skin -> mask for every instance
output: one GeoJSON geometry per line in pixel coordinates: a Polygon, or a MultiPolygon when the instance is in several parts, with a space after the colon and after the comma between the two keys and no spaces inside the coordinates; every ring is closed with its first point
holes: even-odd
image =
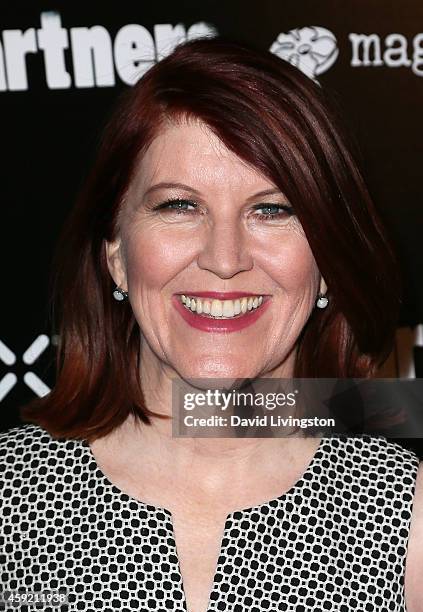
{"type": "Polygon", "coordinates": [[[292,371],[295,343],[314,306],[317,293],[327,291],[301,226],[296,216],[276,221],[259,221],[252,210],[252,204],[287,204],[284,194],[261,197],[246,205],[247,199],[262,190],[276,187],[271,182],[231,153],[204,124],[192,123],[170,126],[155,139],[143,158],[128,191],[120,219],[120,234],[117,240],[107,246],[109,269],[116,283],[128,291],[132,308],[145,340],[142,346],[142,376],[154,377],[154,386],[159,388],[172,373],[184,377],[254,377],[272,373],[278,376],[289,375],[292,371]],[[272,295],[272,306],[256,324],[236,334],[214,334],[201,332],[186,325],[171,303],[172,293],[188,290],[247,291],[272,295]],[[200,204],[205,214],[179,215],[174,211],[154,211],[151,207],[170,197],[193,198],[188,190],[163,189],[144,199],[143,194],[153,185],[162,181],[182,182],[201,192],[200,204]],[[252,346],[255,352],[246,355],[245,350],[252,346]]]}
{"type": "MultiPolygon", "coordinates": [[[[109,270],[116,284],[128,291],[132,309],[142,332],[140,376],[147,405],[157,412],[170,415],[172,402],[172,378],[203,378],[292,377],[298,336],[314,308],[317,294],[327,290],[297,216],[284,215],[281,219],[259,220],[254,205],[288,204],[283,192],[255,198],[255,193],[276,188],[274,184],[227,149],[203,122],[192,121],[167,124],[144,153],[127,192],[121,211],[117,239],[106,245],[109,270]],[[234,333],[208,333],[189,327],[170,301],[173,293],[190,290],[243,291],[271,295],[272,302],[260,319],[251,326],[234,333]],[[180,215],[175,210],[159,211],[153,208],[170,197],[188,198],[199,205],[192,215],[180,215]],[[145,195],[150,188],[161,182],[182,183],[197,191],[197,195],[186,189],[167,188],[145,195]]],[[[172,438],[171,422],[157,419],[140,434],[129,420],[115,436],[120,442],[113,455],[127,458],[138,481],[145,480],[144,499],[150,486],[151,498],[172,509],[177,489],[190,491],[189,506],[194,498],[207,499],[215,511],[225,514],[251,501],[261,502],[280,489],[280,474],[302,473],[319,442],[315,439],[281,438],[274,440],[259,438],[236,439],[172,438]],[[160,480],[160,491],[154,490],[153,477],[147,475],[147,464],[160,480]],[[161,483],[172,475],[172,483],[167,490],[161,483]],[[244,499],[247,482],[249,498],[244,499]],[[281,468],[275,477],[275,465],[281,468]]]]}
{"type": "MultiPolygon", "coordinates": [[[[128,292],[133,312],[142,332],[140,376],[147,405],[168,416],[171,410],[171,382],[173,378],[197,378],[292,377],[297,338],[314,308],[317,294],[327,290],[297,217],[285,214],[281,219],[259,220],[254,205],[288,204],[283,193],[254,197],[259,192],[276,188],[271,182],[237,157],[201,122],[192,122],[166,125],[143,155],[126,195],[120,214],[118,235],[115,241],[106,244],[108,266],[115,283],[128,292]],[[241,291],[272,295],[270,307],[254,325],[230,334],[202,332],[187,325],[170,301],[173,293],[190,290],[241,291]],[[178,215],[172,210],[159,212],[152,208],[170,197],[191,198],[200,207],[192,215],[178,215]],[[162,189],[147,196],[145,191],[162,181],[183,183],[199,192],[195,197],[188,189],[162,189]]],[[[275,498],[298,481],[315,453],[320,440],[313,438],[218,438],[173,438],[170,420],[155,419],[150,427],[138,429],[130,416],[126,422],[105,439],[96,440],[90,447],[98,464],[111,481],[136,498],[170,510],[188,608],[196,611],[206,609],[227,513],[275,498]]]]}
{"type": "Polygon", "coordinates": [[[423,461],[419,466],[413,503],[412,517],[411,521],[406,561],[405,582],[405,595],[407,612],[423,612],[423,583],[422,579],[423,571],[423,461]]]}
{"type": "MultiPolygon", "coordinates": [[[[128,292],[131,306],[142,333],[140,375],[147,405],[157,412],[169,415],[171,411],[172,378],[198,378],[291,377],[300,333],[314,309],[317,295],[327,291],[300,223],[295,216],[264,221],[258,220],[253,205],[287,204],[283,193],[253,198],[257,192],[276,187],[272,182],[239,159],[201,122],[191,121],[186,123],[168,124],[154,140],[140,161],[123,203],[116,240],[106,244],[108,266],[115,283],[128,292]],[[228,334],[203,332],[188,326],[171,303],[173,293],[189,291],[244,291],[272,296],[272,304],[257,322],[241,331],[228,334]],[[192,215],[178,215],[175,210],[157,211],[152,208],[171,197],[190,199],[200,207],[192,215]],[[146,190],[162,181],[183,183],[200,193],[178,188],[163,188],[146,197],[146,190]]],[[[186,597],[192,610],[206,610],[211,580],[219,551],[224,521],[228,513],[272,499],[291,487],[302,475],[321,441],[313,438],[245,439],[173,438],[170,420],[155,419],[150,427],[138,428],[129,416],[127,421],[105,439],[95,441],[91,446],[97,462],[110,479],[128,493],[151,504],[169,509],[172,513],[186,597]],[[205,563],[199,565],[200,551],[205,563]]]]}

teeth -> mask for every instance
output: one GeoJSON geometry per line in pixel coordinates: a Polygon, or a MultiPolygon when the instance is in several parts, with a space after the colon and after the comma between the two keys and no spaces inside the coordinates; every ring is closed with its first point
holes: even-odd
{"type": "Polygon", "coordinates": [[[248,311],[258,308],[263,303],[263,296],[252,296],[239,299],[231,300],[206,299],[181,295],[180,298],[185,307],[198,314],[208,315],[217,318],[232,318],[236,316],[245,314],[248,311]]]}
{"type": "Polygon", "coordinates": [[[211,304],[211,307],[210,314],[215,317],[221,317],[223,313],[223,306],[221,301],[219,300],[213,300],[211,304]]]}
{"type": "Polygon", "coordinates": [[[225,317],[233,317],[234,315],[234,306],[233,301],[224,301],[223,303],[223,307],[222,316],[225,317]]]}

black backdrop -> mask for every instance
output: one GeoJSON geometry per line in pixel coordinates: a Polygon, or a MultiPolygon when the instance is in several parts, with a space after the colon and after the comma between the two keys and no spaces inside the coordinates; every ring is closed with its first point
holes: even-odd
{"type": "Polygon", "coordinates": [[[54,337],[48,323],[47,294],[49,269],[56,238],[93,157],[99,131],[119,91],[131,85],[126,82],[131,69],[140,71],[147,63],[136,65],[135,58],[153,61],[183,37],[192,37],[212,29],[220,34],[250,40],[283,56],[308,71],[335,95],[360,148],[366,176],[373,197],[397,244],[406,286],[399,327],[413,327],[423,323],[423,231],[421,162],[423,145],[421,115],[423,96],[423,4],[417,0],[320,0],[276,0],[216,2],[173,2],[65,3],[34,0],[30,3],[3,3],[0,9],[0,81],[2,172],[1,179],[3,270],[2,328],[0,338],[0,387],[2,429],[19,423],[17,407],[54,386],[54,337]],[[92,55],[85,43],[86,36],[95,45],[92,55]]]}

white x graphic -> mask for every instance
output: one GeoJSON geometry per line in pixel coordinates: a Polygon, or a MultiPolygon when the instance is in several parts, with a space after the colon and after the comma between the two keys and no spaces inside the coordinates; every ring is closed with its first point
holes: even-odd
{"type": "MultiPolygon", "coordinates": [[[[23,362],[28,365],[32,365],[49,345],[50,341],[48,335],[41,334],[33,341],[24,353],[22,357],[23,362]]],[[[32,371],[28,371],[24,375],[23,379],[26,385],[41,398],[50,392],[50,388],[32,371]]],[[[17,382],[17,377],[14,373],[8,372],[0,381],[0,402],[7,395],[17,382]]],[[[11,366],[16,363],[16,356],[0,339],[0,358],[6,365],[11,366]]]]}

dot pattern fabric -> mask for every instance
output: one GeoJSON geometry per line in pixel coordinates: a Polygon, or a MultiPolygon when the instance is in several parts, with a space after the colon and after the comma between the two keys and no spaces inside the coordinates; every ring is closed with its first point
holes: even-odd
{"type": "MultiPolygon", "coordinates": [[[[405,612],[404,583],[406,554],[419,459],[416,454],[381,436],[333,434],[323,437],[313,458],[300,480],[287,492],[275,500],[228,514],[207,611],[254,612],[272,611],[405,612]]],[[[100,471],[87,441],[52,438],[48,432],[32,423],[0,433],[0,487],[1,509],[0,560],[2,589],[54,590],[65,589],[69,596],[69,607],[42,608],[46,610],[124,610],[187,611],[174,536],[171,512],[134,499],[121,491],[100,471]]],[[[23,606],[23,612],[36,608],[23,606]]]]}

